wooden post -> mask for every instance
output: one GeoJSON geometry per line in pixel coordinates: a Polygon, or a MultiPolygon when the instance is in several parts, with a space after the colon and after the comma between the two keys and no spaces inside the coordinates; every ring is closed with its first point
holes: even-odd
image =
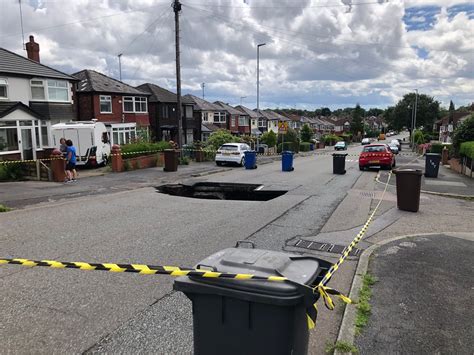
{"type": "Polygon", "coordinates": [[[123,162],[121,153],[121,149],[119,145],[114,145],[113,144],[111,153],[112,161],[112,171],[115,172],[119,172],[123,171],[123,162]]]}

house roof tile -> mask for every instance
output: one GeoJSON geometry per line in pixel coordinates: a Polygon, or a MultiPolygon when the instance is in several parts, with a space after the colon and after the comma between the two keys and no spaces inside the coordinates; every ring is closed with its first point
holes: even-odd
{"type": "Polygon", "coordinates": [[[4,117],[10,113],[13,112],[18,109],[22,110],[39,119],[43,119],[45,117],[43,117],[37,112],[31,109],[31,108],[19,101],[0,101],[0,118],[4,117]]]}
{"type": "MultiPolygon", "coordinates": [[[[142,91],[150,93],[151,95],[149,99],[150,102],[175,103],[177,103],[177,95],[174,93],[155,84],[150,83],[146,83],[135,87],[142,91]]],[[[182,95],[182,104],[193,104],[193,101],[188,97],[182,95]]]]}
{"type": "Polygon", "coordinates": [[[242,113],[241,111],[225,103],[220,101],[217,101],[213,103],[217,106],[219,106],[232,115],[241,115],[242,113]]]}
{"type": "Polygon", "coordinates": [[[127,94],[147,96],[149,95],[148,93],[135,88],[134,87],[115,79],[114,79],[96,71],[87,69],[73,74],[73,76],[80,80],[78,84],[77,92],[89,92],[108,93],[127,94]]]}
{"type": "Polygon", "coordinates": [[[195,110],[200,111],[223,111],[222,107],[216,105],[212,103],[198,97],[194,95],[188,94],[183,96],[183,98],[185,98],[191,102],[195,104],[194,105],[195,110]]]}
{"type": "Polygon", "coordinates": [[[19,75],[23,76],[51,78],[61,79],[77,81],[77,79],[69,75],[47,66],[2,48],[0,48],[0,73],[3,74],[19,75]]]}

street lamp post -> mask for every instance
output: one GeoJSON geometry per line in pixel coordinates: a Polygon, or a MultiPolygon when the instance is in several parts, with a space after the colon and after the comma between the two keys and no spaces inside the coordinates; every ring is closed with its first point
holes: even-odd
{"type": "Polygon", "coordinates": [[[122,81],[122,76],[121,63],[121,59],[122,53],[121,53],[119,54],[118,54],[119,70],[119,80],[122,81]]]}
{"type": "Polygon", "coordinates": [[[241,96],[240,99],[240,105],[242,105],[243,99],[247,98],[247,96],[241,96]]]}
{"type": "MultiPolygon", "coordinates": [[[[259,51],[260,47],[264,46],[267,44],[265,43],[259,43],[261,44],[257,44],[257,114],[260,115],[259,106],[259,51]]],[[[257,136],[257,150],[258,148],[259,143],[258,140],[258,134],[257,136]]],[[[258,125],[258,117],[257,119],[257,127],[258,125]]]]}

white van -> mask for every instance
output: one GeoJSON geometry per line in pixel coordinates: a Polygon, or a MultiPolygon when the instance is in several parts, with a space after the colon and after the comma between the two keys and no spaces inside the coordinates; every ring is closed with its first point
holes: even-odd
{"type": "Polygon", "coordinates": [[[77,161],[76,165],[81,166],[95,166],[107,163],[110,156],[111,150],[109,134],[106,127],[103,123],[95,121],[74,121],[70,122],[54,124],[51,128],[53,139],[53,146],[60,147],[60,138],[70,139],[76,148],[77,161]]]}

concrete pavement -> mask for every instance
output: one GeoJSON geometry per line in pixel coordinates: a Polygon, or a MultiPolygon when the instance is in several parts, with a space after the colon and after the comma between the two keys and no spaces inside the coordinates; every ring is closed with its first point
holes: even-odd
{"type": "Polygon", "coordinates": [[[406,354],[471,354],[474,347],[472,320],[474,316],[473,308],[469,306],[472,300],[472,277],[473,269],[471,258],[474,252],[474,234],[451,236],[443,234],[414,236],[395,240],[377,248],[374,253],[368,270],[377,280],[373,287],[371,300],[372,312],[369,323],[355,343],[361,354],[401,353],[406,354]]]}

